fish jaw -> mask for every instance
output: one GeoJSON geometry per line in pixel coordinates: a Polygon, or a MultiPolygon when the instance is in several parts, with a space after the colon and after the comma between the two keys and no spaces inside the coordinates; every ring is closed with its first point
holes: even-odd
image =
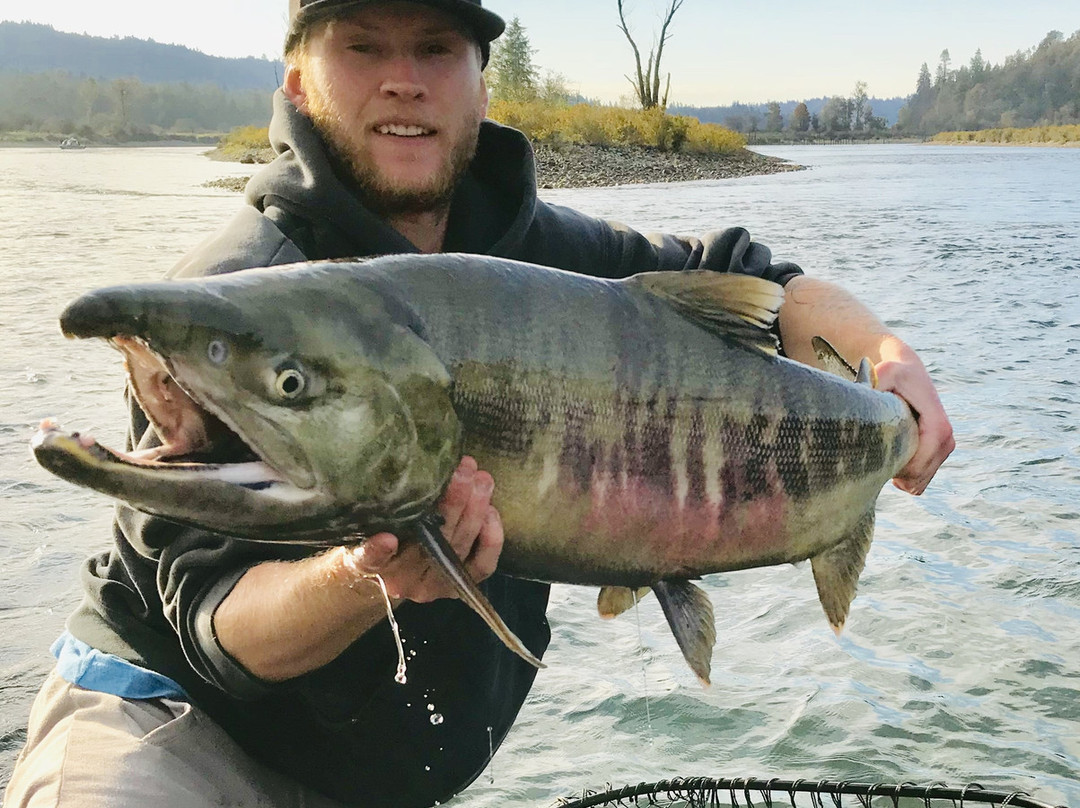
{"type": "Polygon", "coordinates": [[[329,506],[318,491],[300,489],[281,478],[271,467],[258,460],[235,463],[172,462],[161,459],[164,447],[132,453],[118,452],[103,446],[86,434],[64,432],[55,421],[46,418],[31,441],[32,452],[40,465],[62,479],[123,500],[138,510],[167,517],[175,521],[257,537],[267,531],[278,533],[283,523],[292,525],[297,537],[314,535],[304,525],[309,520],[324,513],[329,506]]]}

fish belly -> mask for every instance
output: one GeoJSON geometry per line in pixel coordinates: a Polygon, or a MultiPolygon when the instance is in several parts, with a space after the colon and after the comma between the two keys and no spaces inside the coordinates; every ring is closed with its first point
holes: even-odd
{"type": "Polygon", "coordinates": [[[781,399],[744,382],[745,395],[735,395],[732,385],[712,393],[654,388],[643,395],[609,383],[588,383],[531,373],[500,389],[489,380],[478,388],[458,381],[459,407],[466,430],[466,448],[496,479],[495,503],[502,516],[507,539],[500,568],[513,574],[546,580],[603,585],[644,585],[652,581],[804,560],[834,545],[851,530],[872,506],[881,486],[893,473],[886,457],[889,439],[880,424],[792,412],[781,399]]]}

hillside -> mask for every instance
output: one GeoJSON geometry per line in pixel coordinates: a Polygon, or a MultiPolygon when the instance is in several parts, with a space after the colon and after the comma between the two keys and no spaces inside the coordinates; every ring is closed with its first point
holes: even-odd
{"type": "Polygon", "coordinates": [[[1035,48],[1015,53],[998,66],[986,62],[978,49],[968,64],[954,67],[948,50],[943,50],[933,76],[925,63],[921,66],[915,86],[915,93],[900,114],[898,126],[907,131],[929,134],[945,131],[1071,125],[1080,123],[1080,29],[1067,38],[1059,31],[1050,31],[1035,48]]]}
{"type": "Polygon", "coordinates": [[[279,85],[283,69],[282,62],[253,58],[226,58],[210,56],[186,47],[127,37],[106,38],[58,31],[50,26],[23,22],[0,22],[0,71],[23,74],[59,71],[74,76],[105,80],[134,78],[146,84],[165,83],[213,84],[224,90],[272,90],[279,85]]]}

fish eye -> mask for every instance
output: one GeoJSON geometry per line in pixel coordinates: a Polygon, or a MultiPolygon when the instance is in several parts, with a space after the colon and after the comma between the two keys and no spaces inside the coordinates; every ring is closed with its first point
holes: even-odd
{"type": "Polygon", "coordinates": [[[207,349],[207,355],[210,362],[216,365],[224,363],[228,357],[229,353],[228,345],[222,340],[216,339],[209,342],[207,349]]]}
{"type": "Polygon", "coordinates": [[[283,398],[292,400],[297,398],[302,395],[306,387],[306,380],[302,372],[295,368],[287,367],[278,372],[275,383],[275,388],[278,394],[283,398]]]}

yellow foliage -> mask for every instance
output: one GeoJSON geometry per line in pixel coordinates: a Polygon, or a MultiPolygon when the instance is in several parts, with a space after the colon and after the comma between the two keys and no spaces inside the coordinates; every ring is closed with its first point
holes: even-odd
{"type": "Polygon", "coordinates": [[[270,148],[268,128],[264,127],[245,126],[236,128],[221,138],[217,148],[223,155],[241,155],[251,151],[270,148]]]}
{"type": "Polygon", "coordinates": [[[746,146],[745,138],[732,130],[715,124],[704,124],[692,117],[668,115],[659,109],[642,111],[610,106],[596,106],[585,104],[565,105],[537,102],[499,100],[491,104],[488,114],[491,119],[520,130],[535,142],[547,144],[568,143],[613,146],[648,146],[667,151],[687,151],[703,153],[720,153],[738,151],[746,146]]]}
{"type": "Polygon", "coordinates": [[[1080,125],[1062,125],[1058,126],[1041,126],[1026,128],[1000,128],[971,131],[942,132],[932,137],[932,142],[950,143],[1023,144],[1029,145],[1044,144],[1062,145],[1069,144],[1080,144],[1080,125]]]}

